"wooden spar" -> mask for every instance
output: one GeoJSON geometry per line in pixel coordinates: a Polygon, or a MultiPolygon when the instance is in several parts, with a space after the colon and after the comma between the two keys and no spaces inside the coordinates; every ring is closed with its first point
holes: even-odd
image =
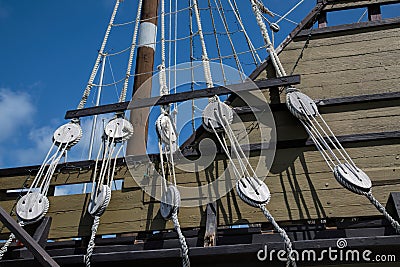
{"type": "MultiPolygon", "coordinates": [[[[138,46],[134,84],[133,95],[137,98],[149,98],[151,95],[152,84],[151,79],[154,66],[154,60],[157,26],[157,20],[159,0],[144,0],[142,5],[140,31],[139,35],[138,46]]],[[[141,108],[131,113],[130,118],[133,128],[134,133],[127,145],[127,155],[142,155],[146,153],[146,148],[148,128],[148,120],[149,108],[141,108]]]]}
{"type": "Polygon", "coordinates": [[[25,246],[31,251],[35,258],[39,261],[42,266],[49,267],[60,267],[48,254],[21,226],[0,206],[0,219],[3,224],[13,233],[14,233],[17,238],[24,243],[25,246]]]}
{"type": "Polygon", "coordinates": [[[131,104],[130,101],[87,108],[76,110],[68,110],[64,118],[67,119],[78,118],[88,116],[116,112],[122,112],[128,109],[140,109],[157,105],[165,105],[195,99],[210,97],[216,95],[234,94],[240,92],[245,92],[260,89],[270,89],[276,87],[299,84],[300,82],[300,75],[295,75],[291,76],[286,76],[282,77],[243,83],[226,86],[218,86],[211,88],[195,90],[195,91],[184,92],[155,97],[138,99],[133,99],[131,104]]]}

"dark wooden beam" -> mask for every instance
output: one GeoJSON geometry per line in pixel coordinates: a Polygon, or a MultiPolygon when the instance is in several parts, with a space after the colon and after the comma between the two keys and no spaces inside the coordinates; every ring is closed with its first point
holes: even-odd
{"type": "MultiPolygon", "coordinates": [[[[31,234],[33,238],[41,247],[45,249],[47,244],[48,237],[50,230],[52,219],[51,217],[45,217],[39,222],[32,225],[25,226],[26,231],[31,234]]],[[[21,257],[26,258],[32,257],[32,253],[27,250],[27,248],[23,248],[19,250],[21,257]]]]}
{"type": "Polygon", "coordinates": [[[360,95],[345,97],[325,99],[315,100],[315,103],[320,107],[336,106],[343,105],[350,105],[364,103],[380,102],[395,101],[400,100],[400,92],[390,92],[388,93],[382,93],[374,94],[360,95]]]}
{"type": "Polygon", "coordinates": [[[217,221],[217,204],[218,203],[215,202],[207,204],[206,211],[206,229],[204,239],[204,247],[209,247],[216,246],[217,244],[217,226],[218,228],[217,221]]]}
{"type": "MultiPolygon", "coordinates": [[[[250,243],[237,243],[234,245],[222,245],[214,247],[190,247],[190,255],[193,265],[201,267],[205,266],[209,266],[211,260],[215,266],[265,266],[267,262],[271,266],[279,266],[283,264],[274,257],[273,262],[267,261],[258,261],[257,256],[258,251],[265,249],[267,243],[269,251],[277,251],[284,248],[284,244],[279,238],[276,240],[268,237],[274,237],[278,235],[274,234],[257,235],[262,238],[254,241],[249,240],[250,243]]],[[[364,236],[346,237],[345,231],[329,230],[337,235],[319,239],[293,241],[294,249],[300,253],[304,250],[314,250],[319,256],[322,250],[327,250],[330,248],[337,248],[337,244],[338,238],[346,238],[347,243],[349,248],[356,249],[361,252],[367,249],[372,251],[372,255],[396,255],[398,258],[398,251],[400,247],[400,236],[396,235],[386,236],[367,236],[374,230],[364,229],[364,236]]],[[[106,266],[110,264],[128,265],[134,263],[141,266],[159,264],[163,264],[163,266],[176,266],[180,264],[181,260],[181,251],[178,247],[173,248],[146,250],[133,250],[135,249],[121,251],[119,246],[111,246],[101,252],[94,252],[92,259],[93,263],[102,266],[106,266]]],[[[72,253],[70,249],[65,249],[65,253],[59,252],[54,258],[58,260],[63,266],[81,266],[84,254],[77,255],[72,253]]],[[[345,261],[332,261],[327,257],[322,261],[317,262],[320,265],[329,265],[346,264],[346,266],[360,266],[365,262],[360,256],[360,261],[347,262],[345,261]]],[[[33,261],[29,259],[23,260],[15,259],[17,260],[7,260],[2,262],[4,267],[19,266],[35,266],[33,261]]],[[[317,263],[308,261],[304,263],[311,266],[317,263]]]]}
{"type": "Polygon", "coordinates": [[[66,112],[65,119],[69,119],[115,112],[120,112],[129,109],[136,109],[161,105],[165,105],[173,103],[187,101],[187,100],[210,97],[216,95],[223,95],[240,93],[260,89],[266,89],[274,87],[293,85],[300,83],[300,75],[294,75],[292,76],[288,76],[277,78],[256,81],[254,82],[248,82],[226,86],[221,86],[210,88],[162,96],[142,99],[134,99],[130,102],[119,103],[77,110],[71,110],[66,112]]]}
{"type": "Polygon", "coordinates": [[[327,27],[327,13],[325,11],[321,11],[320,16],[318,18],[318,28],[323,28],[327,27]]]}
{"type": "Polygon", "coordinates": [[[380,4],[373,4],[368,6],[368,20],[371,21],[377,21],[382,19],[381,11],[381,7],[380,4]]]}
{"type": "Polygon", "coordinates": [[[391,216],[397,220],[399,220],[400,218],[400,192],[392,192],[391,194],[390,192],[389,198],[386,205],[386,209],[391,216]]]}
{"type": "Polygon", "coordinates": [[[48,254],[34,239],[0,206],[0,219],[3,224],[27,247],[41,265],[45,267],[60,267],[48,254]]]}
{"type": "Polygon", "coordinates": [[[323,35],[340,33],[344,34],[359,30],[370,28],[374,28],[378,29],[381,27],[396,27],[400,25],[400,17],[395,17],[397,18],[393,18],[382,20],[371,21],[365,22],[361,22],[350,24],[346,24],[315,29],[307,29],[303,30],[296,36],[296,40],[306,39],[312,30],[312,36],[314,37],[323,35]]]}

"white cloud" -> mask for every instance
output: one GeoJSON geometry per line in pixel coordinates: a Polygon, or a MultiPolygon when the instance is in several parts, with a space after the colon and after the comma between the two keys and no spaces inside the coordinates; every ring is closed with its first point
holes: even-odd
{"type": "Polygon", "coordinates": [[[43,160],[51,146],[52,142],[52,138],[54,130],[53,127],[47,126],[31,129],[28,136],[31,144],[33,144],[30,147],[22,148],[15,150],[14,154],[15,160],[20,166],[41,164],[43,160]]]}
{"type": "Polygon", "coordinates": [[[33,104],[29,95],[23,92],[14,92],[7,89],[0,89],[0,143],[5,142],[11,136],[22,127],[26,125],[26,123],[30,121],[36,110],[33,104]]]}

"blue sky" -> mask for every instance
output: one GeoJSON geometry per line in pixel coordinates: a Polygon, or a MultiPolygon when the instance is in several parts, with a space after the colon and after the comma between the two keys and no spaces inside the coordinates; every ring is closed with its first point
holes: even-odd
{"type": "MultiPolygon", "coordinates": [[[[17,1],[9,0],[0,0],[0,160],[0,168],[40,164],[50,146],[53,131],[67,121],[63,120],[66,110],[75,109],[85,87],[99,49],[107,23],[115,2],[111,0],[57,1],[44,0],[40,1],[24,0],[17,1]]],[[[128,46],[131,38],[131,28],[117,30],[110,38],[110,44],[107,48],[109,52],[118,51],[128,46]]],[[[116,22],[130,21],[135,17],[137,1],[125,0],[121,5],[116,22]]],[[[88,132],[84,132],[84,140],[70,152],[70,160],[87,160],[88,132]]],[[[299,1],[286,1],[270,0],[265,2],[272,11],[283,14],[299,1]]],[[[298,23],[315,4],[315,0],[306,0],[297,10],[287,17],[298,23]]],[[[350,22],[358,19],[364,10],[358,10],[347,16],[333,16],[330,22],[335,24],[350,22]]],[[[126,58],[111,58],[111,62],[117,81],[125,66],[126,58]]],[[[103,95],[102,104],[116,102],[118,88],[109,87],[103,95]]],[[[280,25],[283,30],[275,37],[278,44],[294,26],[291,22],[282,21],[280,25]]],[[[248,6],[248,1],[238,0],[239,5],[245,14],[242,14],[245,20],[251,19],[254,26],[254,18],[245,6],[248,6]]],[[[256,42],[261,43],[259,28],[249,26],[248,33],[256,42]]],[[[400,11],[398,7],[386,10],[387,16],[393,16],[400,11]]],[[[82,120],[83,129],[88,131],[91,120],[82,120]]],[[[109,65],[105,83],[112,82],[109,65]]],[[[87,104],[93,104],[93,93],[87,104]]],[[[180,6],[185,5],[186,1],[180,1],[180,6]]],[[[205,27],[210,26],[210,22],[205,22],[205,27]]],[[[184,62],[183,58],[178,58],[179,62],[184,62]]],[[[239,50],[244,48],[239,45],[239,50]]],[[[178,29],[178,35],[182,34],[178,29]]]]}

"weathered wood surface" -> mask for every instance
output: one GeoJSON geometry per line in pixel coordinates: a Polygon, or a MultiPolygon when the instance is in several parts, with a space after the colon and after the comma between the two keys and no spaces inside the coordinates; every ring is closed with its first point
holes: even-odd
{"type": "MultiPolygon", "coordinates": [[[[344,217],[378,215],[377,211],[362,197],[357,196],[341,187],[335,180],[328,168],[322,160],[318,152],[305,149],[283,149],[278,151],[271,172],[267,177],[265,181],[270,188],[273,197],[268,207],[278,220],[312,219],[330,217],[344,217]]],[[[99,234],[132,232],[148,230],[172,229],[173,225],[169,222],[164,222],[159,213],[159,203],[149,198],[137,185],[132,177],[128,176],[125,169],[121,169],[116,175],[125,176],[124,191],[113,191],[110,205],[101,219],[99,234]]],[[[380,201],[385,202],[389,192],[400,190],[400,144],[365,147],[359,146],[347,149],[355,162],[369,174],[374,184],[374,192],[380,201]]],[[[73,195],[67,196],[50,197],[51,204],[49,214],[53,219],[49,238],[60,238],[74,236],[88,235],[90,228],[91,218],[86,212],[86,207],[88,200],[88,195],[73,195]]],[[[218,201],[218,222],[220,226],[237,223],[260,222],[264,221],[262,214],[255,209],[248,206],[239,199],[234,190],[218,201]]],[[[180,212],[181,227],[197,227],[205,224],[205,206],[196,208],[182,208],[180,212]]],[[[199,184],[206,184],[209,177],[205,171],[198,172],[196,182],[195,175],[179,170],[178,164],[177,179],[181,185],[190,186],[195,186],[199,184]]],[[[213,173],[222,173],[224,164],[222,159],[222,163],[214,164],[213,173]]],[[[6,210],[10,210],[15,201],[4,201],[0,203],[6,210]]],[[[143,165],[138,167],[137,175],[144,175],[147,168],[143,165]]],[[[258,160],[265,161],[267,158],[251,157],[251,163],[255,164],[258,160]]],[[[266,173],[262,171],[257,174],[264,178],[266,173]]]]}
{"type": "MultiPolygon", "coordinates": [[[[337,34],[328,38],[312,38],[295,72],[302,75],[302,83],[299,87],[314,99],[320,99],[388,92],[399,92],[400,68],[400,29],[391,27],[383,30],[370,32],[366,30],[341,35],[337,34]]],[[[256,153],[249,159],[254,166],[259,160],[264,168],[257,170],[257,174],[265,179],[272,193],[272,199],[268,207],[277,220],[281,221],[335,217],[371,216],[380,214],[365,197],[355,195],[339,185],[317,151],[309,147],[278,149],[269,174],[265,169],[266,162],[271,162],[272,158],[258,157],[256,153]]],[[[110,205],[101,220],[98,234],[123,233],[174,228],[171,222],[164,222],[159,213],[159,203],[145,194],[130,175],[126,168],[120,168],[117,172],[116,179],[124,179],[123,191],[113,191],[110,205]]],[[[389,143],[384,141],[349,143],[348,151],[356,163],[370,175],[374,186],[373,192],[380,201],[385,203],[390,192],[400,191],[400,142],[389,143]]],[[[400,123],[400,109],[392,103],[389,107],[384,105],[367,108],[358,104],[347,110],[334,108],[323,116],[337,135],[356,134],[377,132],[398,131],[400,123]]],[[[53,219],[49,238],[63,238],[89,235],[90,231],[91,219],[86,210],[89,195],[50,196],[50,207],[49,214],[53,219]]],[[[261,212],[244,204],[233,190],[224,197],[217,201],[219,226],[241,223],[256,223],[265,221],[261,212]]],[[[273,113],[279,142],[307,137],[300,124],[285,110],[279,110],[273,113]]],[[[177,164],[177,179],[179,184],[191,187],[205,184],[222,173],[226,160],[219,157],[211,167],[196,174],[182,171],[177,164]]],[[[270,128],[271,122],[264,116],[261,122],[255,123],[251,115],[240,116],[249,134],[250,143],[266,142],[273,133],[270,128]],[[271,132],[266,135],[267,140],[260,140],[259,127],[271,132]]],[[[179,216],[182,227],[194,227],[205,226],[206,216],[206,206],[194,208],[181,208],[179,216]]],[[[90,181],[92,173],[91,169],[78,171],[73,169],[56,174],[52,181],[52,186],[90,181]]],[[[284,66],[289,73],[303,46],[305,41],[297,41],[289,44],[280,54],[284,66]]],[[[25,175],[0,178],[0,190],[20,188],[27,178],[25,175]]],[[[143,177],[147,170],[146,165],[139,165],[134,174],[143,177]]],[[[15,202],[8,200],[0,202],[1,206],[9,211],[15,202]]],[[[285,102],[284,94],[281,94],[280,101],[285,102]]],[[[239,101],[234,101],[232,105],[237,105],[239,101]]],[[[237,124],[233,124],[233,128],[237,129],[237,124]]],[[[264,96],[270,99],[269,93],[264,96]]],[[[27,185],[32,182],[32,176],[27,185]]]]}
{"type": "MultiPolygon", "coordinates": [[[[324,38],[311,38],[310,42],[298,64],[295,73],[302,75],[302,83],[298,87],[312,98],[326,98],[388,92],[395,92],[399,91],[398,82],[400,78],[400,57],[396,56],[400,53],[400,28],[389,28],[378,31],[370,31],[366,30],[351,34],[338,34],[324,38]]],[[[305,41],[297,41],[289,44],[280,54],[281,61],[288,72],[292,69],[303,48],[305,41]]],[[[264,72],[260,77],[264,77],[268,74],[264,72]]],[[[280,100],[284,102],[283,93],[280,100]]]]}

